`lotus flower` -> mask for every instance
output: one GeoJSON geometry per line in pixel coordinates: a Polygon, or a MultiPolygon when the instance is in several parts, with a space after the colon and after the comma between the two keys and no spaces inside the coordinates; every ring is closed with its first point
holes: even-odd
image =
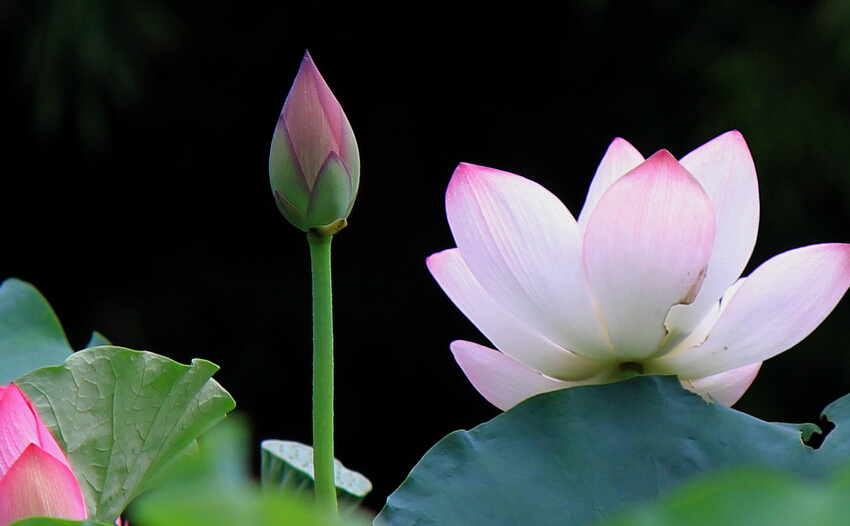
{"type": "Polygon", "coordinates": [[[360,167],[358,146],[350,124],[342,108],[307,52],[302,61],[301,66],[285,102],[274,133],[270,150],[269,167],[271,185],[279,210],[294,225],[302,230],[331,234],[344,226],[358,192],[360,167]]]}
{"type": "Polygon", "coordinates": [[[0,386],[0,526],[4,526],[22,518],[34,516],[45,516],[78,520],[86,518],[87,512],[81,489],[65,454],[48,430],[31,403],[17,386],[0,386]]]}
{"type": "Polygon", "coordinates": [[[504,410],[537,393],[588,383],[606,383],[639,373],[677,375],[685,387],[709,399],[729,406],[739,399],[754,380],[762,361],[789,349],[813,331],[833,309],[850,285],[850,244],[822,244],[797,248],[771,258],[746,277],[738,279],[751,255],[757,236],[759,201],[756,173],[747,145],[740,134],[734,130],[715,138],[678,161],[664,149],[646,159],[626,140],[615,139],[601,161],[577,221],[555,196],[527,178],[490,168],[461,163],[454,172],[446,196],[447,218],[457,247],[431,255],[426,264],[442,289],[498,350],[467,341],[453,341],[451,348],[456,360],[476,389],[490,402],[504,410]]]}

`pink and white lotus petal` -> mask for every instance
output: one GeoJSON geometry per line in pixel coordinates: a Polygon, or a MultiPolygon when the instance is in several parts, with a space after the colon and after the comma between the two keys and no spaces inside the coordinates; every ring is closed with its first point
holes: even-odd
{"type": "Polygon", "coordinates": [[[510,407],[520,397],[563,386],[610,381],[620,370],[677,375],[685,386],[713,400],[730,405],[742,395],[757,374],[762,361],[790,348],[816,328],[850,287],[850,244],[815,245],[786,252],[763,264],[747,278],[738,279],[751,254],[758,226],[758,187],[753,162],[743,136],[733,131],[714,139],[678,161],[663,149],[645,161],[624,139],[614,140],[597,171],[578,223],[557,198],[537,184],[516,175],[489,168],[461,164],[455,172],[447,193],[447,215],[458,249],[432,256],[428,266],[448,295],[505,354],[466,342],[455,342],[452,349],[473,384],[500,408],[510,407]],[[602,364],[598,374],[588,363],[602,364]]]}
{"type": "Polygon", "coordinates": [[[671,311],[667,321],[668,328],[678,331],[680,335],[685,335],[697,325],[729,286],[740,276],[751,256],[756,240],[759,221],[759,205],[758,186],[755,167],[746,142],[738,131],[730,131],[712,140],[683,157],[680,162],[699,182],[710,198],[716,216],[716,233],[705,279],[695,301],[689,305],[675,306],[671,311]]]}
{"type": "Polygon", "coordinates": [[[746,366],[703,378],[688,380],[681,380],[683,386],[708,400],[728,406],[732,405],[740,399],[753,382],[761,367],[762,361],[746,366]]]}
{"type": "Polygon", "coordinates": [[[667,334],[664,323],[672,305],[691,303],[699,291],[708,263],[714,238],[715,218],[710,200],[695,178],[689,173],[666,151],[661,151],[611,185],[602,197],[590,217],[584,239],[584,263],[590,285],[609,333],[616,355],[625,362],[640,361],[652,355],[662,345],[667,334]]]}
{"type": "Polygon", "coordinates": [[[43,449],[64,463],[70,468],[64,453],[37,414],[36,410],[16,385],[12,384],[7,386],[0,386],[0,473],[1,478],[28,446],[33,443],[37,444],[43,449]]]}
{"type": "Polygon", "coordinates": [[[682,378],[697,378],[711,375],[767,359],[787,350],[810,334],[834,308],[850,286],[850,244],[821,244],[794,249],[773,257],[755,270],[740,287],[703,343],[697,347],[680,349],[658,359],[654,367],[658,371],[678,374],[682,378]]]}
{"type": "Polygon", "coordinates": [[[611,347],[595,313],[595,307],[582,267],[581,235],[573,216],[557,198],[537,183],[508,172],[461,163],[455,171],[446,194],[446,205],[449,224],[463,259],[481,286],[507,311],[549,340],[588,359],[611,360],[611,347]]]}
{"type": "Polygon", "coordinates": [[[585,231],[589,218],[605,191],[617,180],[644,162],[644,158],[637,149],[627,141],[621,138],[616,138],[609,146],[601,161],[591,182],[585,202],[578,218],[578,224],[581,231],[585,231]]]}
{"type": "Polygon", "coordinates": [[[30,411],[28,403],[22,393],[14,386],[0,386],[0,430],[8,431],[0,434],[0,478],[19,457],[29,444],[39,441],[35,415],[30,411]]]}
{"type": "Polygon", "coordinates": [[[15,384],[0,387],[0,526],[4,526],[18,519],[35,515],[77,519],[86,518],[86,509],[81,490],[66,456],[41,419],[33,405],[15,384]]]}
{"type": "Polygon", "coordinates": [[[61,461],[35,444],[30,444],[10,467],[0,481],[0,526],[4,526],[19,519],[34,516],[45,516],[78,520],[86,518],[86,507],[80,487],[73,472],[61,461]]]}
{"type": "Polygon", "coordinates": [[[605,365],[574,354],[547,339],[508,312],[491,296],[481,286],[469,270],[458,249],[454,248],[431,255],[426,261],[428,269],[451,300],[472,323],[503,353],[551,377],[563,380],[581,380],[600,373],[605,365]]]}
{"type": "Polygon", "coordinates": [[[512,358],[496,350],[471,342],[459,340],[451,343],[451,350],[457,362],[471,383],[482,396],[498,408],[505,410],[530,397],[541,393],[582,384],[586,382],[570,382],[557,380],[548,377],[512,358]]]}
{"type": "MultiPolygon", "coordinates": [[[[715,302],[714,306],[705,316],[699,324],[690,333],[685,335],[672,350],[674,351],[698,346],[703,343],[713,329],[721,315],[729,304],[731,299],[747,278],[741,278],[728,288],[719,302],[715,302]]],[[[661,354],[658,359],[644,361],[644,373],[656,373],[655,366],[665,355],[661,354]]]]}

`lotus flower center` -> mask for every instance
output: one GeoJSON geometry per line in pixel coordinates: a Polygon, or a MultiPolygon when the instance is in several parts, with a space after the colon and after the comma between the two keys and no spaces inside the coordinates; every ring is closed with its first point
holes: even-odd
{"type": "Polygon", "coordinates": [[[643,374],[643,368],[642,364],[635,362],[628,362],[620,364],[621,379],[624,380],[643,374]]]}

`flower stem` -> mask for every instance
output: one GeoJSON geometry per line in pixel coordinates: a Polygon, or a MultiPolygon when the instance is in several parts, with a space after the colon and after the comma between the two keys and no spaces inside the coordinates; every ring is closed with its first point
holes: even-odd
{"type": "Polygon", "coordinates": [[[331,245],[332,237],[311,233],[307,235],[311,254],[313,301],[313,429],[314,473],[316,499],[319,505],[336,512],[338,507],[334,474],[334,442],[333,404],[334,392],[333,367],[333,328],[331,266],[331,245]]]}

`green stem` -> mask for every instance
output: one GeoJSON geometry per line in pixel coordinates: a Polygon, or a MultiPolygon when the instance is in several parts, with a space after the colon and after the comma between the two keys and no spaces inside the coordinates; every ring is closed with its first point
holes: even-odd
{"type": "Polygon", "coordinates": [[[334,474],[334,453],[333,400],[334,396],[333,363],[333,328],[331,266],[331,246],[332,236],[325,236],[311,233],[307,235],[310,248],[312,269],[313,307],[313,430],[314,472],[316,499],[320,506],[336,511],[338,507],[334,474]]]}

